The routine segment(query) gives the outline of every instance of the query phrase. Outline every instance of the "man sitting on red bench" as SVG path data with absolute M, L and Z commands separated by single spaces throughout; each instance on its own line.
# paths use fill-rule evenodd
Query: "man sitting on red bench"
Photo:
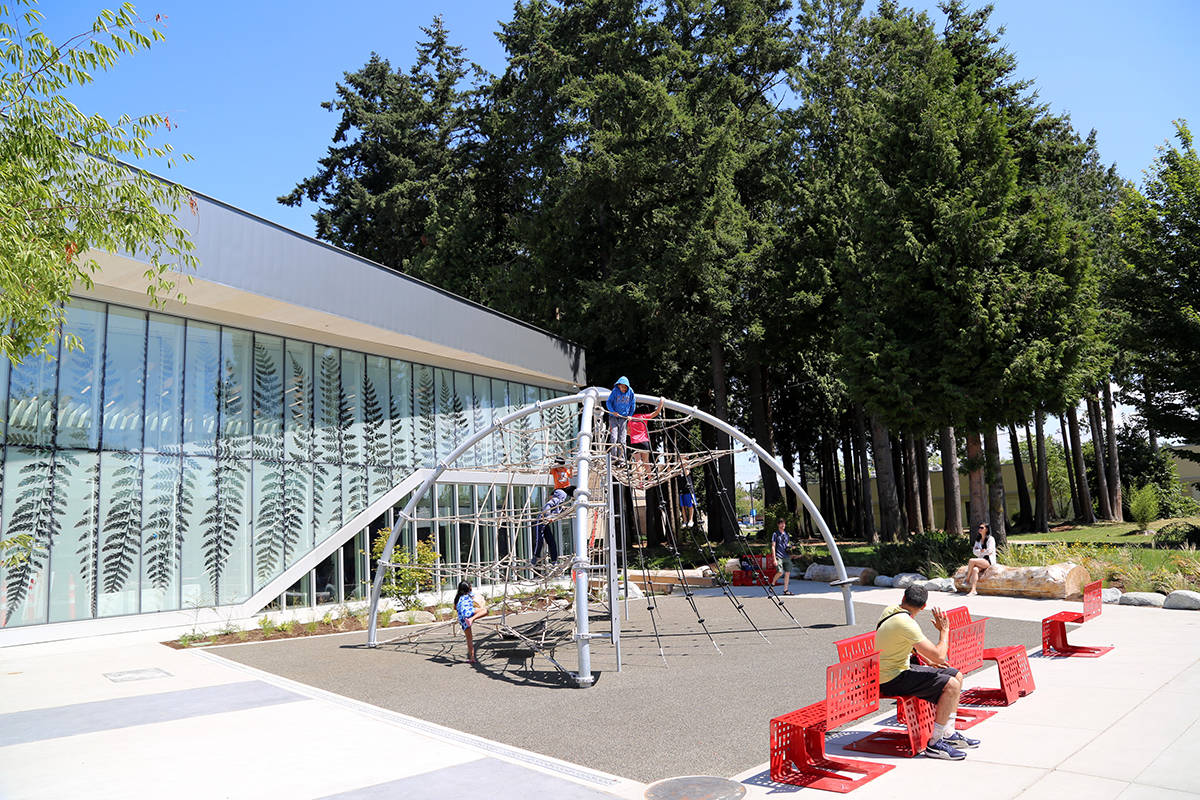
M 980 742 L 955 731 L 953 725 L 963 681 L 962 673 L 946 664 L 950 627 L 946 614 L 936 607 L 932 609 L 934 626 L 939 632 L 939 641 L 935 646 L 922 632 L 914 617 L 925 608 L 929 594 L 923 586 L 911 585 L 906 588 L 900 604 L 884 610 L 877 625 L 876 646 L 880 654 L 880 696 L 916 696 L 936 705 L 934 730 L 923 754 L 928 757 L 959 761 L 965 758 L 964 748 L 976 748 Z M 933 666 L 911 665 L 910 657 L 914 651 Z

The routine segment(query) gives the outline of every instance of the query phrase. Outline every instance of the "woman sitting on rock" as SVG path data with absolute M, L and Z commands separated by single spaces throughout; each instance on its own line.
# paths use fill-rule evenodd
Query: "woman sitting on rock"
M 984 522 L 979 524 L 978 533 L 972 544 L 973 557 L 967 562 L 967 570 L 966 581 L 969 587 L 968 596 L 977 595 L 976 586 L 978 578 L 990 568 L 997 565 L 996 556 L 995 540 L 990 534 L 990 528 L 988 523 Z

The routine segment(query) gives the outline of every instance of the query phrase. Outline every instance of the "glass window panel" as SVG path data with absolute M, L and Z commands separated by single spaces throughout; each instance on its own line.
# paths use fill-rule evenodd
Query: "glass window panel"
M 47 572 L 50 548 L 59 523 L 54 513 L 53 495 L 56 469 L 50 450 L 17 449 L 10 446 L 7 450 L 4 474 L 3 511 L 6 532 L 27 532 L 32 534 L 32 546 L 22 563 L 5 568 L 0 565 L 0 594 L 7 600 L 7 608 L 0 617 L 0 625 L 11 626 L 45 623 L 47 611 Z
M 457 552 L 455 532 L 450 518 L 454 515 L 454 487 L 449 484 L 438 484 L 436 490 L 438 526 L 438 551 L 444 563 L 456 563 L 460 560 Z
M 220 337 L 218 326 L 188 321 L 186 325 L 185 352 L 183 437 L 185 453 L 210 456 L 215 455 L 215 446 L 217 434 L 217 401 L 220 370 Z
M 531 432 L 529 447 L 529 460 L 539 461 L 545 456 L 545 447 L 546 433 L 543 427 L 543 420 L 541 411 L 536 411 L 527 417 L 528 423 L 528 428 Z M 539 388 L 533 386 L 524 386 L 524 400 L 522 405 L 531 406 L 540 400 Z
M 342 438 L 342 461 L 346 463 L 365 464 L 365 438 L 363 424 L 363 383 L 365 376 L 364 354 L 345 350 L 342 354 L 341 392 L 339 414 L 339 422 Z
M 485 521 L 479 527 L 478 535 L 480 560 L 485 563 L 497 560 L 496 535 L 496 527 L 492 520 L 494 520 L 494 491 L 492 487 L 484 485 L 476 486 L 475 509 L 476 518 Z
M 326 463 L 337 464 L 342 462 L 341 441 L 341 360 L 338 348 L 325 347 L 316 349 L 317 366 L 317 380 L 315 386 L 314 420 L 315 434 L 315 458 Z
M 250 519 L 250 462 L 218 458 L 216 475 L 217 512 L 214 519 L 204 530 L 206 566 L 211 576 L 215 572 L 218 578 L 218 604 L 226 605 L 243 601 L 251 595 L 251 542 Z
M 365 510 L 368 504 L 368 476 L 366 467 L 355 464 L 343 465 L 342 483 L 345 506 L 343 511 L 342 524 L 348 524 L 354 516 Z
M 111 616 L 138 613 L 140 605 L 140 574 L 142 531 L 142 454 L 126 452 L 104 452 L 100 461 L 100 536 L 98 574 L 98 616 Z
M 526 464 L 531 460 L 530 433 L 532 419 L 527 416 L 516 420 L 510 424 L 507 436 L 506 452 L 508 461 L 515 464 Z M 524 385 L 510 382 L 508 388 L 506 414 L 513 412 L 524 406 Z
M 79 450 L 64 450 L 56 454 L 55 495 L 55 513 L 58 530 L 50 556 L 49 622 L 92 618 L 95 610 L 92 603 L 96 558 L 98 475 L 98 453 Z
M 103 401 L 104 428 L 101 438 L 101 446 L 107 450 L 135 451 L 142 449 L 142 428 L 144 416 L 146 324 L 146 312 L 109 306 L 104 361 L 105 369 Z
M 391 467 L 390 444 L 390 406 L 389 397 L 390 391 L 389 364 L 387 359 L 369 355 L 366 359 L 366 368 L 362 388 L 362 400 L 365 446 L 365 462 L 369 465 L 383 467 Z
M 369 551 L 367 545 L 367 537 L 365 532 L 360 532 L 341 547 L 342 559 L 343 601 L 366 598 L 369 577 L 366 568 L 366 555 Z
M 456 513 L 459 519 L 457 523 L 457 531 L 459 542 L 459 551 L 462 561 L 477 563 L 480 557 L 478 542 L 476 536 L 476 526 L 473 522 L 474 517 L 473 500 L 473 490 L 471 485 L 460 485 L 457 489 L 457 504 Z
M 392 454 L 397 480 L 404 480 L 414 469 L 415 423 L 413 415 L 413 399 L 412 366 L 407 362 L 391 360 L 391 376 L 390 403 Z
M 249 332 L 230 328 L 221 328 L 221 351 L 222 371 L 220 391 L 220 436 L 218 440 L 218 456 L 229 458 L 248 458 L 251 454 L 251 424 L 253 377 L 252 337 Z
M 369 490 L 368 503 L 373 503 L 382 497 L 386 492 L 390 490 L 395 483 L 392 477 L 392 470 L 380 467 L 367 467 Z
M 469 435 L 468 419 L 463 400 L 456 391 L 455 374 L 450 370 L 436 369 L 436 378 L 438 386 L 437 410 L 439 443 L 437 454 L 439 460 L 445 460 Z
M 49 446 L 53 443 L 57 361 L 36 357 L 28 357 L 21 364 L 12 366 L 10 374 L 9 415 L 7 441 L 10 445 L 31 446 Z
M 180 558 L 185 532 L 184 521 L 179 512 L 178 502 L 182 462 L 178 455 L 161 455 L 146 456 L 143 476 L 141 610 L 145 612 L 179 609 L 180 575 Z
M 255 589 L 261 588 L 283 570 L 290 551 L 294 550 L 293 538 L 298 531 L 288 529 L 284 524 L 285 494 L 283 467 L 280 462 L 255 462 L 253 466 L 253 478 Z
M 8 399 L 7 391 L 8 387 L 8 380 L 10 368 L 10 362 L 6 359 L 0 359 L 0 445 L 3 445 L 7 425 Z
M 416 364 L 413 368 L 414 394 L 414 415 L 416 427 L 416 467 L 431 467 L 435 465 L 437 444 L 436 389 L 434 381 L 434 371 L 432 367 Z
M 493 418 L 498 419 L 503 417 L 508 413 L 507 402 L 507 381 L 491 379 L 491 405 Z M 492 445 L 493 461 L 499 464 L 511 462 L 508 456 L 508 444 L 509 438 L 504 431 L 500 430 L 495 433 L 492 438 Z
M 286 344 L 285 445 L 287 458 L 303 461 L 312 461 L 313 428 L 313 344 L 288 340 Z
M 492 424 L 492 413 L 491 384 L 490 379 L 480 376 L 473 376 L 473 385 L 471 409 L 473 421 L 473 432 L 480 433 Z M 482 466 L 492 464 L 494 458 L 492 437 L 488 437 L 476 444 L 474 448 L 476 465 Z
M 289 545 L 287 563 L 289 567 L 313 547 L 313 468 L 311 464 L 287 462 L 283 466 L 284 472 L 285 502 L 283 510 L 283 527 L 287 533 Z
M 286 608 L 306 607 L 312 604 L 311 581 L 311 573 L 305 573 L 301 579 L 286 591 L 284 595 Z
M 454 375 L 454 391 L 460 419 L 459 425 L 460 429 L 459 436 L 456 446 L 467 440 L 474 433 L 473 428 L 474 418 L 473 387 L 471 375 L 457 371 Z M 474 466 L 477 462 L 476 449 L 473 445 L 457 462 L 462 466 Z
M 340 466 L 318 462 L 314 465 L 313 476 L 313 523 L 315 542 L 319 542 L 340 528 L 342 523 L 342 471 Z
M 101 395 L 99 382 L 104 352 L 105 307 L 103 303 L 84 300 L 73 300 L 66 310 L 65 330 L 79 337 L 83 349 L 62 352 L 58 392 L 58 421 L 57 442 L 59 447 L 93 449 L 99 448 L 99 412 Z
M 524 561 L 529 559 L 531 555 L 531 532 L 528 524 L 522 524 L 513 531 L 515 550 L 518 561 Z M 526 487 L 511 487 L 511 501 L 514 511 L 518 517 L 528 519 L 532 510 L 529 505 L 531 497 Z
M 147 340 L 145 449 L 157 452 L 178 452 L 181 442 L 181 416 L 184 336 L 185 327 L 182 321 L 162 315 L 150 314 Z
M 318 605 L 325 604 L 331 604 L 339 602 L 338 593 L 338 585 L 339 581 L 337 570 L 339 551 L 335 551 L 317 565 L 314 570 L 315 584 L 315 600 Z
M 216 459 L 205 457 L 184 457 L 181 481 L 179 511 L 186 535 L 181 544 L 181 607 L 187 609 L 215 605 L 216 581 L 215 573 L 210 574 L 206 557 L 206 545 L 213 543 L 211 524 L 207 518 L 216 513 L 214 507 L 216 492 Z M 191 324 L 189 323 L 189 338 L 191 334 Z
M 283 340 L 279 337 L 254 334 L 253 418 L 253 457 L 259 460 L 280 461 L 283 457 L 283 393 L 284 389 L 283 356 Z

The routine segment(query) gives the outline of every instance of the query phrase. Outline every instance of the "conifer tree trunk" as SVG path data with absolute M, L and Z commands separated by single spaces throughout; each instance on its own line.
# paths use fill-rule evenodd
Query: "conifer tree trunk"
M 1037 456 L 1036 460 L 1037 468 L 1035 483 L 1037 495 L 1035 526 L 1038 532 L 1049 532 L 1050 495 L 1049 488 L 1044 426 L 1044 414 L 1040 409 L 1035 412 L 1035 419 L 1037 450 Z
M 1033 517 L 1033 511 L 1031 506 L 1030 495 L 1022 462 L 1020 444 L 1015 425 L 1010 423 L 1008 428 L 1010 443 L 1015 470 L 1019 504 L 1019 527 L 1026 530 L 1032 525 Z
M 726 503 L 732 503 L 735 480 L 733 457 L 729 455 L 718 459 L 715 472 L 719 491 L 724 493 L 723 497 L 710 497 L 709 502 L 709 538 L 731 545 L 736 541 L 736 535 Z M 727 379 L 723 343 L 717 338 L 710 340 L 710 349 L 715 417 L 728 422 Z M 729 436 L 721 431 L 716 431 L 717 450 L 729 450 L 731 444 Z
M 957 535 L 962 533 L 961 496 L 961 488 L 958 472 L 959 467 L 956 441 L 954 427 L 948 426 L 941 429 L 940 440 L 942 459 L 944 496 L 945 500 L 944 529 L 949 533 Z
M 1115 418 L 1110 384 L 1106 377 L 1103 386 L 1103 396 L 1107 434 L 1108 448 L 1108 479 L 1110 498 L 1110 504 L 1114 521 L 1123 521 L 1123 502 L 1117 442 L 1115 432 Z
M 841 444 L 848 526 L 847 532 L 849 536 L 856 539 L 862 537 L 861 509 L 859 503 L 859 494 L 856 484 L 858 474 L 854 463 L 852 442 L 848 417 L 843 420 Z
M 1064 456 L 1066 463 L 1066 470 L 1074 515 L 1074 519 L 1081 520 L 1083 516 L 1082 507 L 1077 489 L 1073 461 L 1073 453 L 1070 430 L 1064 413 L 1059 413 L 1060 431 L 1063 440 Z
M 1007 544 L 1007 514 L 1005 506 L 1005 492 L 998 441 L 997 428 L 989 424 L 985 430 L 984 436 L 985 454 L 985 473 L 988 492 L 988 520 L 998 547 Z
M 968 464 L 969 492 L 969 528 L 973 532 L 978 528 L 979 524 L 988 521 L 988 509 L 984 481 L 984 463 L 983 450 L 980 434 L 976 431 L 969 431 L 966 438 L 966 452 Z
M 785 483 L 784 488 L 786 506 L 790 512 L 794 514 L 796 512 L 799 501 L 797 496 L 790 486 Z M 785 450 L 781 457 L 782 462 L 789 475 L 796 476 L 795 465 L 795 457 L 790 447 Z M 803 487 L 802 475 L 800 482 Z
M 1093 443 L 1097 485 L 1097 500 L 1100 518 L 1106 520 L 1113 520 L 1113 514 L 1111 509 L 1107 473 L 1105 446 L 1099 403 L 1094 393 L 1089 393 L 1085 398 Z
M 923 526 L 923 530 L 931 531 L 937 527 L 934 518 L 933 501 L 928 462 L 927 439 L 923 435 L 915 438 L 914 443 L 915 458 L 920 504 Z
M 872 415 L 871 422 L 872 443 L 880 503 L 880 534 L 883 541 L 896 541 L 901 530 L 900 509 L 891 445 L 888 430 L 876 416 Z
M 1072 460 L 1076 476 L 1076 483 L 1080 499 L 1080 504 L 1082 512 L 1081 519 L 1087 524 L 1093 524 L 1096 520 L 1092 505 L 1092 499 L 1086 476 L 1086 472 L 1079 435 L 1079 424 L 1075 404 L 1071 404 L 1067 411 L 1071 434 L 1072 444 Z
M 837 533 L 839 537 L 845 536 L 848 526 L 845 505 L 843 500 L 842 489 L 836 457 L 836 444 L 833 438 L 827 435 L 823 439 L 823 449 L 828 485 L 832 500 L 837 529 Z
M 749 369 L 750 404 L 752 428 L 755 439 L 773 457 L 777 452 L 772 431 L 771 413 L 764 371 L 760 358 L 755 358 Z M 779 504 L 782 500 L 778 477 L 765 461 L 758 459 L 763 492 L 763 508 Z
M 814 523 L 808 510 L 807 506 L 803 506 L 803 512 L 802 516 L 803 522 L 803 527 L 806 538 L 814 538 Z M 807 478 L 808 474 L 805 468 L 802 460 L 799 467 L 799 485 L 808 493 L 809 487 Z
M 878 537 L 876 533 L 870 473 L 866 449 L 866 434 L 864 414 L 862 408 L 856 405 L 854 409 L 854 430 L 855 448 L 858 454 L 859 478 L 860 483 L 863 530 L 864 539 L 869 543 L 875 543 Z
M 909 524 L 908 529 L 912 532 L 919 532 L 925 529 L 922 516 L 922 507 L 917 470 L 914 436 L 910 433 L 906 433 L 902 438 L 905 482 L 905 498 Z

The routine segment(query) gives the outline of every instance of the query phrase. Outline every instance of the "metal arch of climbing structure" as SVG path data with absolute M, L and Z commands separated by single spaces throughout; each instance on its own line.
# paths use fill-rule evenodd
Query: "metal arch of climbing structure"
M 511 423 L 547 408 L 573 404 L 582 405 L 575 466 L 576 484 L 576 520 L 573 532 L 575 554 L 571 565 L 574 572 L 576 635 L 578 654 L 578 671 L 572 675 L 579 687 L 589 686 L 595 681 L 591 673 L 588 604 L 588 584 L 590 573 L 587 550 L 591 527 L 588 482 L 591 468 L 594 412 L 598 403 L 608 397 L 609 389 L 591 387 L 576 394 L 535 402 L 494 420 L 491 425 L 469 437 L 442 460 L 413 493 L 400 516 L 401 521 L 411 519 L 417 505 L 444 472 L 461 456 L 477 444 Z M 780 463 L 749 436 L 725 422 L 698 409 L 669 399 L 646 395 L 635 395 L 635 403 L 657 404 L 661 400 L 665 408 L 684 414 L 709 425 L 743 444 L 776 473 L 800 500 L 815 521 L 830 552 L 840 582 L 848 579 L 844 565 L 828 525 L 806 492 Z M 367 645 L 377 647 L 378 608 L 387 565 L 403 527 L 401 523 L 393 526 L 376 572 L 371 591 Z M 843 582 L 840 587 L 843 597 L 847 625 L 856 624 L 850 586 Z

